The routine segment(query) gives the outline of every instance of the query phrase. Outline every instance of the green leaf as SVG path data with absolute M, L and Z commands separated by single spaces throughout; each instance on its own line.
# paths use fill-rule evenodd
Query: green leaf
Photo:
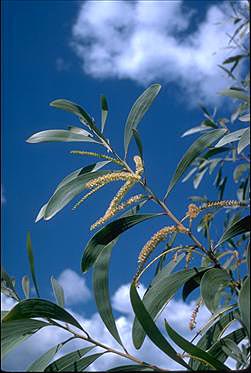
M 244 172 L 248 171 L 250 167 L 248 163 L 243 163 L 239 165 L 235 168 L 233 175 L 233 178 L 235 182 L 236 183 L 237 183 Z
M 225 242 L 231 239 L 236 236 L 250 231 L 250 216 L 247 216 L 230 225 L 224 232 L 222 236 L 219 241 L 215 247 L 217 247 L 221 245 Z
M 201 291 L 201 295 L 208 309 L 213 313 L 216 311 L 218 304 L 218 294 L 227 286 L 228 286 L 231 280 L 230 276 L 228 275 L 227 271 L 216 268 L 213 268 L 206 272 L 203 276 L 201 280 L 201 286 L 200 284 Z
M 185 270 L 175 273 L 170 273 L 170 269 L 166 266 L 159 272 L 153 280 L 148 290 L 144 295 L 142 301 L 148 312 L 154 321 L 161 312 L 165 306 L 175 294 L 183 285 L 187 281 L 200 271 L 202 269 L 196 270 L 193 269 L 189 270 Z M 138 349 L 142 346 L 145 336 L 145 332 L 136 317 L 134 320 L 132 333 L 134 346 Z
M 239 301 L 240 309 L 241 319 L 247 331 L 250 340 L 250 277 L 247 277 L 244 282 L 241 289 L 239 297 Z
M 245 131 L 242 135 L 239 141 L 237 149 L 237 153 L 240 154 L 250 143 L 250 128 L 246 128 L 248 129 L 245 129 Z
M 70 314 L 62 308 L 55 304 L 49 301 L 41 299 L 28 299 L 19 302 L 16 306 L 12 308 L 4 318 L 3 321 L 8 321 L 24 319 L 28 319 L 37 317 L 44 318 L 49 318 L 57 320 L 66 322 L 82 330 L 81 326 L 75 318 Z
M 30 298 L 29 297 L 30 292 L 30 288 L 29 277 L 25 275 L 24 277 L 23 275 L 22 282 L 22 288 L 26 299 Z
M 162 214 L 140 214 L 136 215 L 134 214 L 130 216 L 123 217 L 112 222 L 107 225 L 96 233 L 89 241 L 86 246 L 82 257 L 81 266 L 83 272 L 85 272 L 94 264 L 102 250 L 107 245 L 116 238 L 122 233 L 128 229 L 139 223 L 144 221 L 161 215 Z
M 235 141 L 238 141 L 241 137 L 245 131 L 245 129 L 242 129 L 235 131 L 224 136 L 222 138 L 215 146 L 216 148 L 221 147 L 226 144 L 228 144 Z
M 101 116 L 101 132 L 105 131 L 104 130 L 105 125 L 108 113 L 108 106 L 107 102 L 106 97 L 102 95 L 101 98 L 101 111 L 102 109 Z
M 62 287 L 58 282 L 52 275 L 51 278 L 51 282 L 54 295 L 55 298 L 57 302 L 60 307 L 64 308 L 65 301 L 64 298 L 64 291 Z
M 209 168 L 206 168 L 204 169 L 200 172 L 197 173 L 194 178 L 193 183 L 194 188 L 197 189 L 199 186 L 204 176 L 208 169 Z
M 247 102 L 249 102 L 250 97 L 242 92 L 234 89 L 227 89 L 225 90 L 224 90 L 219 93 L 220 95 L 230 97 L 239 100 Z
M 19 302 L 20 298 L 17 293 L 14 286 L 11 278 L 1 265 L 1 292 Z
M 186 368 L 191 369 L 186 362 L 180 357 L 169 343 L 164 337 L 159 330 L 145 307 L 138 294 L 134 283 L 132 283 L 130 289 L 130 297 L 132 306 L 135 314 L 144 331 L 153 343 L 172 359 Z
M 239 117 L 239 120 L 243 122 L 250 122 L 250 113 L 246 113 L 248 114 L 245 114 Z
M 84 371 L 84 369 L 85 369 L 96 360 L 104 354 L 104 352 L 102 353 L 98 353 L 91 355 L 89 355 L 83 358 L 78 360 L 73 363 L 68 365 L 59 371 L 71 372 L 75 372 Z
M 191 343 L 185 339 L 174 330 L 171 327 L 167 322 L 165 319 L 165 327 L 170 338 L 183 350 L 193 356 L 203 360 L 204 362 L 208 364 L 212 367 L 219 370 L 230 370 L 230 369 L 212 356 L 206 352 Z
M 207 350 L 214 345 L 224 332 L 227 328 L 236 318 L 236 311 L 231 311 L 223 316 L 209 328 L 206 332 L 200 339 L 197 343 L 197 347 L 205 351 Z M 197 360 L 193 359 L 189 359 L 189 364 L 193 370 L 197 370 L 200 364 Z
M 146 365 L 147 366 L 137 365 L 121 365 L 123 366 L 118 366 L 111 369 L 107 370 L 107 372 L 127 372 L 134 371 L 132 372 L 143 371 L 154 371 L 154 369 Z
M 151 105 L 153 101 L 159 92 L 161 88 L 162 87 L 158 84 L 153 84 L 145 90 L 138 98 L 132 107 L 132 108 L 128 116 L 125 127 L 124 136 L 124 141 L 125 157 L 126 157 L 130 141 L 133 134 L 132 129 L 137 129 L 137 127 L 144 115 Z
M 218 129 L 210 131 L 204 134 L 198 139 L 194 142 L 186 152 L 179 163 L 173 176 L 169 185 L 168 189 L 164 198 L 166 199 L 166 198 L 187 169 L 194 160 L 207 148 L 213 144 L 217 139 L 223 135 L 226 131 L 225 129 Z
M 139 154 L 142 160 L 143 160 L 143 147 L 141 139 L 139 134 L 137 130 L 136 129 L 132 129 L 133 134 L 135 141 L 136 144 L 139 152 Z
M 31 239 L 30 232 L 28 232 L 27 235 L 26 245 L 28 258 L 29 259 L 29 263 L 32 279 L 36 292 L 37 296 L 40 297 L 39 291 L 38 289 L 38 285 L 36 280 L 35 269 L 33 252 Z
M 10 321 L 5 321 L 6 318 L 9 312 L 2 318 L 1 331 L 1 354 L 2 358 L 16 346 L 25 340 L 33 334 L 42 328 L 51 325 L 47 323 L 39 320 L 33 320 L 29 319 Z
M 31 364 L 27 370 L 29 372 L 43 372 L 44 370 L 52 359 L 53 359 L 57 352 L 62 348 L 64 343 L 61 343 L 53 347 L 46 352 L 37 359 Z
M 54 216 L 61 210 L 76 196 L 85 189 L 85 186 L 87 182 L 98 177 L 112 172 L 107 170 L 103 171 L 95 171 L 95 167 L 99 168 L 103 166 L 107 162 L 97 162 L 91 172 L 87 172 L 78 176 L 61 187 L 57 189 L 48 202 L 44 214 L 44 219 L 47 220 L 51 219 Z M 102 165 L 99 164 L 102 163 Z
M 99 142 L 94 140 L 92 137 L 88 136 L 68 130 L 61 130 L 58 129 L 54 130 L 47 130 L 39 132 L 34 134 L 25 141 L 29 143 L 51 142 L 88 142 L 99 143 Z
M 75 364 L 82 357 L 87 353 L 95 347 L 93 346 L 89 347 L 85 347 L 85 348 L 74 351 L 63 356 L 56 360 L 46 367 L 44 371 L 47 372 L 56 372 L 61 371 L 69 366 L 71 366 Z
M 234 341 L 238 344 L 238 343 L 242 341 L 246 336 L 245 332 L 243 328 L 239 328 L 241 329 L 236 330 L 220 340 L 215 343 L 207 352 L 218 360 L 224 363 L 228 356 L 223 350 L 222 347 L 223 347 L 226 340 L 226 339 L 230 339 Z M 203 364 L 199 364 L 199 365 L 197 369 L 198 371 L 203 370 L 207 370 L 210 368 L 206 368 Z
M 185 283 L 182 291 L 182 295 L 183 301 L 186 301 L 187 297 L 197 288 L 201 285 L 200 284 L 203 274 L 209 270 L 211 268 L 208 268 L 204 270 L 197 273 L 187 281 Z
M 81 134 L 85 136 L 93 137 L 93 135 L 89 132 L 85 130 L 82 128 L 74 126 L 68 126 L 68 130 L 74 133 Z
M 57 107 L 55 108 L 61 109 L 74 114 L 78 116 L 79 117 L 81 122 L 85 124 L 96 133 L 99 137 L 105 140 L 105 139 L 99 129 L 95 126 L 94 121 L 86 111 L 79 105 L 67 100 L 63 99 L 57 99 L 50 103 L 50 106 Z
M 107 328 L 111 334 L 122 347 L 123 345 L 119 335 L 115 322 L 110 301 L 109 290 L 109 264 L 112 251 L 113 247 L 117 240 L 115 239 L 103 248 L 94 264 L 93 271 L 93 288 L 95 300 L 99 313 L 99 314 Z
M 192 128 L 191 128 L 183 133 L 181 137 L 183 137 L 196 133 L 210 130 L 211 129 L 207 126 L 197 126 Z

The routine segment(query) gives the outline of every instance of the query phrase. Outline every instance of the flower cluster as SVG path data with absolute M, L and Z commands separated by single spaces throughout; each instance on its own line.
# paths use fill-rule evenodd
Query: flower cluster
M 190 219 L 191 220 L 195 218 L 196 218 L 200 211 L 200 208 L 194 204 L 189 204 L 187 214 L 186 212 L 186 217 L 187 215 Z
M 84 151 L 76 150 L 72 150 L 70 153 L 72 154 L 83 155 L 95 157 L 100 158 L 102 158 L 115 163 L 121 166 L 123 166 L 123 163 L 119 160 L 118 160 L 106 155 L 94 152 Z
M 193 310 L 189 324 L 189 329 L 192 330 L 195 328 L 196 324 L 196 320 L 200 307 L 203 302 L 203 301 L 201 298 L 197 303 L 194 310 Z
M 221 201 L 211 201 L 205 204 L 201 209 L 204 209 L 214 207 L 238 207 L 243 206 L 243 203 L 239 201 L 235 200 L 223 200 Z

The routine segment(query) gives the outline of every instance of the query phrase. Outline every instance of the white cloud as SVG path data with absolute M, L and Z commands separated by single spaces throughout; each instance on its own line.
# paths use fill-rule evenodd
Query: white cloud
M 58 281 L 63 288 L 64 289 L 65 301 L 67 305 L 72 305 L 86 302 L 90 299 L 91 295 L 90 291 L 86 285 L 85 279 L 77 274 L 77 273 L 70 269 L 65 269 L 60 275 L 58 279 Z
M 1 293 L 1 310 L 3 311 L 7 311 L 11 309 L 17 302 L 13 299 L 9 297 L 8 298 L 5 294 Z
M 189 31 L 189 27 L 193 26 L 195 22 L 196 12 L 186 9 L 186 2 L 178 0 L 176 1 L 138 1 L 134 2 L 116 1 L 85 1 L 81 7 L 76 21 L 73 27 L 72 44 L 77 54 L 81 59 L 84 72 L 95 78 L 109 78 L 130 79 L 136 81 L 144 86 L 154 81 L 169 82 L 175 82 L 180 86 L 190 102 L 197 102 L 201 99 L 211 103 L 217 99 L 216 93 L 226 85 L 225 75 L 217 66 L 230 54 L 229 50 L 225 48 L 229 40 L 228 34 L 233 30 L 231 22 L 227 22 L 229 10 L 229 6 L 223 2 L 217 6 L 213 5 L 208 9 L 204 19 L 195 30 Z
M 112 297 L 113 308 L 124 314 L 116 318 L 116 324 L 125 346 L 131 354 L 143 360 L 170 370 L 180 370 L 183 368 L 171 360 L 146 338 L 142 347 L 138 352 L 133 345 L 131 335 L 131 330 L 133 319 L 133 313 L 130 306 L 129 293 L 130 284 L 126 284 L 119 287 Z M 2 368 L 8 371 L 23 371 L 29 366 L 31 362 L 37 358 L 43 353 L 53 346 L 68 338 L 69 334 L 63 330 L 53 327 L 49 327 L 41 330 L 11 352 L 3 362 Z M 188 327 L 189 320 L 194 307 L 194 302 L 187 304 L 180 300 L 178 301 L 173 299 L 166 307 L 162 315 L 158 321 L 158 325 L 165 335 L 167 335 L 163 329 L 163 321 L 165 317 L 173 328 L 183 335 L 186 339 L 191 339 L 195 332 L 191 332 Z M 90 318 L 85 318 L 81 315 L 76 313 L 72 310 L 68 309 L 72 314 L 89 333 L 97 340 L 116 349 L 121 348 L 106 329 L 98 313 L 93 314 Z M 114 354 L 110 354 L 102 357 L 94 362 L 88 369 L 88 371 L 105 371 L 115 366 L 126 364 L 132 364 L 132 362 L 124 359 Z M 57 356 L 57 358 L 66 353 L 86 346 L 86 342 L 79 340 L 71 342 L 64 347 Z M 198 316 L 197 328 L 199 328 L 209 319 L 209 312 L 202 306 Z M 92 354 L 102 350 L 98 348 L 91 352 Z M 233 363 L 229 359 L 229 364 L 234 367 Z M 3 297 L 6 306 L 7 298 Z M 10 307 L 14 304 L 10 303 Z

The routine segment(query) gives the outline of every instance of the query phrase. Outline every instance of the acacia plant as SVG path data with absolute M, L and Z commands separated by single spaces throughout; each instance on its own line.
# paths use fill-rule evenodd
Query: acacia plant
M 116 325 L 109 296 L 109 263 L 114 245 L 119 245 L 120 234 L 147 220 L 161 217 L 164 222 L 161 229 L 150 237 L 146 234 L 144 247 L 139 250 L 138 263 L 131 263 L 135 268 L 135 275 L 131 282 L 130 299 L 135 316 L 132 331 L 132 339 L 137 350 L 143 345 L 146 336 L 170 358 L 188 370 L 202 370 L 215 369 L 220 371 L 229 369 L 225 363 L 228 357 L 233 357 L 238 369 L 247 367 L 250 359 L 250 291 L 248 194 L 249 190 L 249 130 L 248 123 L 250 119 L 248 90 L 249 86 L 249 75 L 245 62 L 249 55 L 246 37 L 248 26 L 248 18 L 244 7 L 234 8 L 233 20 L 237 28 L 229 43 L 234 52 L 220 67 L 228 74 L 231 86 L 220 94 L 228 97 L 231 102 L 229 118 L 223 118 L 202 107 L 204 118 L 199 126 L 187 130 L 182 136 L 203 132 L 184 153 L 162 198 L 157 196 L 147 183 L 142 144 L 138 130 L 138 125 L 160 91 L 160 84 L 152 84 L 137 99 L 128 115 L 124 132 L 124 155 L 120 156 L 104 133 L 108 110 L 107 99 L 101 96 L 101 126 L 97 125 L 93 118 L 79 105 L 64 99 L 55 100 L 49 105 L 76 115 L 82 126 L 59 130 L 47 130 L 32 135 L 26 142 L 33 143 L 60 141 L 87 142 L 93 145 L 95 151 L 74 150 L 70 153 L 80 156 L 101 158 L 99 162 L 74 171 L 62 180 L 49 200 L 40 210 L 36 220 L 49 220 L 77 196 L 84 192 L 80 199 L 72 208 L 78 208 L 85 200 L 110 183 L 121 183 L 119 189 L 90 228 L 92 230 L 99 229 L 87 243 L 81 259 L 81 272 L 93 271 L 93 291 L 98 311 L 107 329 L 122 348 L 116 350 L 94 339 L 86 329 L 64 307 L 64 293 L 58 282 L 53 277 L 51 281 L 56 303 L 41 298 L 36 281 L 30 234 L 26 239 L 32 278 L 37 294 L 36 298 L 29 298 L 29 278 L 25 275 L 22 281 L 25 300 L 17 293 L 12 279 L 3 269 L 2 274 L 2 291 L 18 302 L 9 312 L 4 312 L 2 322 L 2 350 L 4 354 L 39 330 L 51 326 L 69 331 L 69 338 L 52 348 L 31 364 L 28 371 L 82 371 L 104 354 L 115 354 L 131 360 L 132 364 L 111 369 L 110 371 L 131 371 L 138 370 L 159 371 L 168 370 L 139 359 L 130 353 L 124 345 Z M 181 288 L 184 302 L 195 289 L 198 295 L 196 306 L 190 318 L 189 326 L 192 331 L 196 326 L 196 318 L 202 304 L 211 312 L 211 317 L 189 342 L 168 324 L 168 315 L 164 323 L 165 333 L 157 326 L 156 321 L 164 307 Z M 169 208 L 169 201 L 177 183 L 192 178 L 195 190 L 208 172 L 210 185 L 217 191 L 218 199 L 211 201 L 204 195 L 191 196 L 183 216 L 177 216 Z M 55 356 L 64 345 L 75 338 L 83 341 L 83 348 L 59 358 Z M 143 275 L 151 266 L 155 266 L 155 272 L 142 299 L 137 292 Z M 235 199 L 229 199 L 225 192 L 227 179 L 236 195 Z M 129 144 L 134 137 L 137 147 L 137 154 L 129 154 Z M 151 204 L 155 204 L 160 208 L 158 213 L 149 212 Z M 169 342 L 170 338 L 183 352 L 179 354 Z M 154 254 L 157 246 L 163 248 L 159 255 Z M 141 186 L 141 194 L 135 192 L 135 186 Z M 101 352 L 92 352 L 97 347 L 102 348 Z M 103 151 L 95 152 L 97 144 Z M 226 171 L 226 164 L 230 165 L 231 171 Z M 217 239 L 216 227 L 221 236 Z M 211 178 L 214 173 L 214 183 Z

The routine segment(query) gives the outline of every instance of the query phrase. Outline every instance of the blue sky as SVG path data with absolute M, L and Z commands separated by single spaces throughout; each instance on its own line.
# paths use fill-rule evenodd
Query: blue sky
M 65 112 L 49 107 L 49 102 L 58 98 L 64 98 L 80 104 L 100 123 L 99 97 L 102 93 L 108 98 L 109 114 L 105 133 L 119 153 L 123 154 L 123 132 L 126 118 L 135 99 L 150 83 L 161 82 L 162 90 L 139 127 L 143 142 L 147 177 L 152 188 L 160 195 L 164 194 L 174 170 L 185 149 L 191 144 L 192 137 L 180 137 L 185 130 L 200 123 L 203 117 L 196 104 L 203 101 L 211 110 L 221 102 L 214 94 L 226 84 L 221 73 L 215 74 L 215 66 L 230 52 L 220 49 L 227 40 L 226 34 L 230 26 L 226 24 L 216 31 L 215 19 L 224 20 L 223 1 L 167 1 L 155 2 L 151 12 L 144 7 L 145 2 L 67 1 L 26 1 L 4 0 L 2 4 L 3 57 L 2 142 L 3 147 L 2 180 L 3 193 L 2 214 L 2 261 L 7 271 L 16 277 L 19 290 L 22 276 L 29 272 L 25 246 L 27 230 L 31 232 L 36 264 L 37 276 L 43 297 L 51 299 L 49 280 L 52 274 L 66 284 L 70 279 L 82 288 L 86 303 L 81 299 L 72 306 L 73 310 L 89 320 L 95 316 L 95 306 L 90 294 L 91 276 L 80 277 L 80 260 L 83 249 L 91 235 L 88 228 L 104 211 L 117 187 L 108 187 L 94 198 L 90 198 L 77 211 L 71 211 L 72 203 L 50 221 L 35 223 L 36 216 L 41 206 L 48 200 L 57 184 L 68 174 L 78 168 L 92 163 L 92 159 L 68 154 L 71 149 L 99 150 L 91 145 L 62 143 L 29 144 L 24 141 L 35 132 L 50 129 L 66 129 L 68 125 L 79 125 L 77 118 Z M 111 291 L 113 295 L 130 281 L 136 269 L 137 255 L 144 243 L 165 222 L 161 219 L 154 222 L 147 222 L 126 233 L 115 248 L 111 265 Z M 204 179 L 199 193 L 193 190 L 191 182 L 177 186 L 168 204 L 178 217 L 184 214 L 190 195 L 208 193 L 209 199 L 217 199 L 216 193 L 208 187 L 208 179 Z M 130 158 L 136 153 L 133 144 L 130 149 Z M 121 305 L 117 305 L 115 315 L 120 315 Z M 234 198 L 232 191 L 228 189 L 228 198 Z M 157 211 L 153 205 L 148 207 L 148 211 Z

